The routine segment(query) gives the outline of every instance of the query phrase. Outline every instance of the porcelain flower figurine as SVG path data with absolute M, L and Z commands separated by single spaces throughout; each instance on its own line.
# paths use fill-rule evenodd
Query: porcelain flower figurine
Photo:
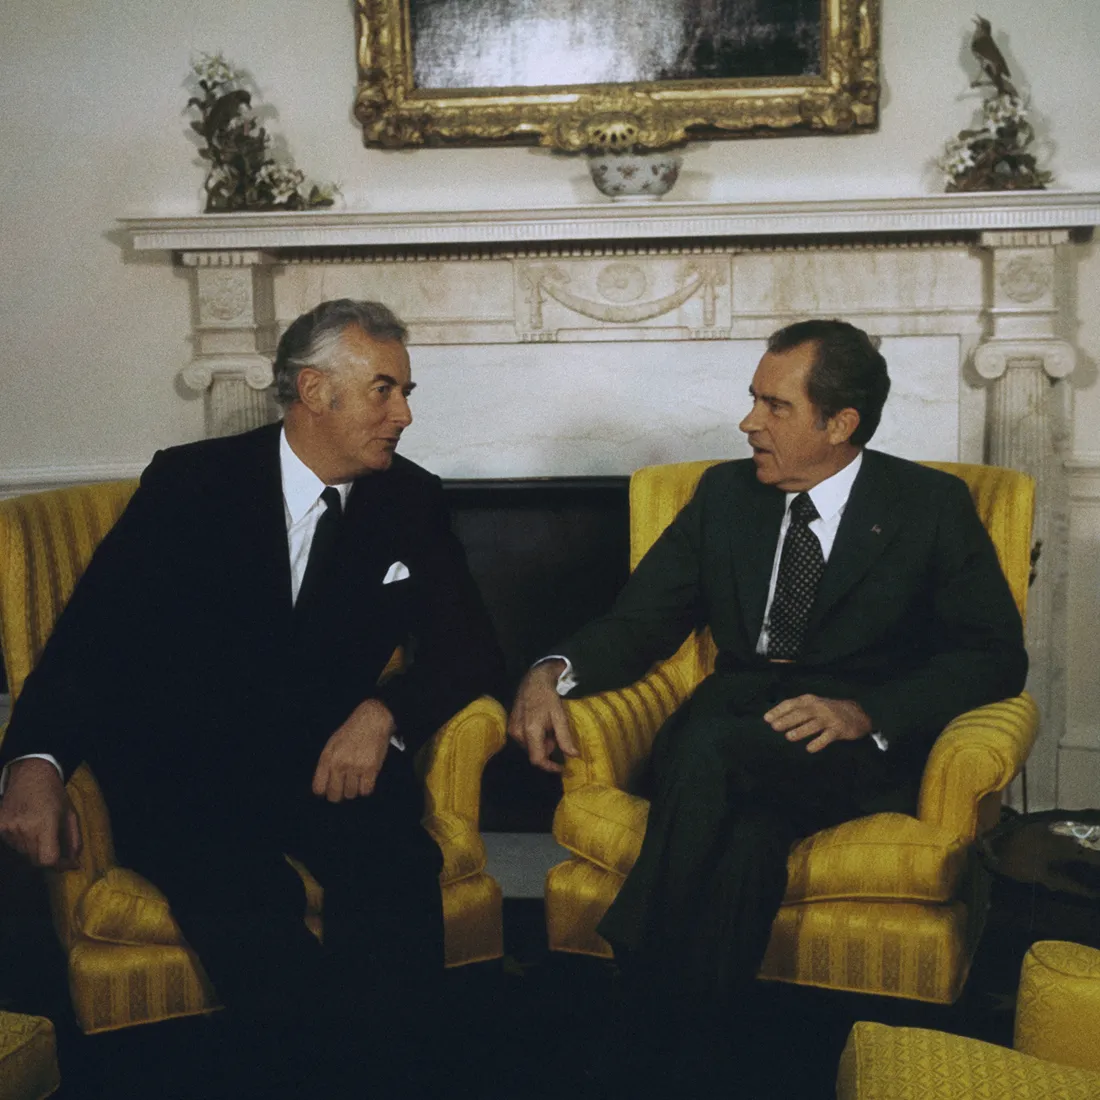
M 970 47 L 981 69 L 981 75 L 972 86 L 988 87 L 990 94 L 983 100 L 978 128 L 964 130 L 948 143 L 939 163 L 946 176 L 946 188 L 948 192 L 1044 189 L 1052 178 L 1052 173 L 1039 169 L 1035 155 L 1028 150 L 1034 138 L 1034 130 L 1027 118 L 1026 105 L 1010 79 L 1010 73 L 1002 53 L 994 42 L 989 21 L 978 16 Z
M 211 164 L 204 184 L 207 213 L 240 210 L 303 209 L 331 206 L 337 189 L 335 185 L 306 184 L 305 175 L 291 163 L 277 161 L 273 154 L 271 137 L 252 112 L 252 99 L 246 75 L 230 66 L 220 54 L 202 54 L 192 63 L 192 74 L 198 93 L 188 100 L 188 107 L 198 110 L 199 118 L 190 124 L 205 142 L 198 155 Z

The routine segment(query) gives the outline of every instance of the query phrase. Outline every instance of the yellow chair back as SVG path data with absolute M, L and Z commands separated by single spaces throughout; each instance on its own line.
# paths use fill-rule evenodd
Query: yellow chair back
M 0 501 L 0 648 L 3 652 L 8 686 L 13 700 L 19 696 L 24 681 L 38 659 L 56 621 L 101 540 L 118 519 L 137 486 L 136 480 L 95 484 L 33 494 Z

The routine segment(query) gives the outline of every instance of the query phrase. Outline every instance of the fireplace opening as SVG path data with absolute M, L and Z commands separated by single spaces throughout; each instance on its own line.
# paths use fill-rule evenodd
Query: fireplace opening
M 629 561 L 628 480 L 625 476 L 446 481 L 445 492 L 456 533 L 465 546 L 471 571 L 479 584 L 507 661 L 509 697 L 501 701 L 508 707 L 517 682 L 534 661 L 549 654 L 578 627 L 609 608 L 627 578 Z M 560 778 L 531 767 L 524 752 L 510 739 L 506 748 L 491 761 L 485 772 L 481 828 L 490 832 L 548 832 L 561 791 Z

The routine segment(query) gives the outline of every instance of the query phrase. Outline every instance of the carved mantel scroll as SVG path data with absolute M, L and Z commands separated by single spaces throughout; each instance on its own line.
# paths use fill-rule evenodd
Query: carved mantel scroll
M 524 259 L 515 263 L 517 285 L 517 331 L 522 341 L 556 341 L 565 332 L 598 328 L 625 336 L 633 329 L 643 330 L 650 321 L 680 329 L 681 338 L 700 339 L 730 338 L 730 256 L 695 257 L 637 256 L 605 259 L 561 257 L 557 262 Z M 547 322 L 547 305 L 558 305 L 556 323 Z

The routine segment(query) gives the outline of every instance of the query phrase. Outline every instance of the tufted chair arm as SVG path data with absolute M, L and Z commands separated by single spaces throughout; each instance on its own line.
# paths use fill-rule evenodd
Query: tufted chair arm
M 633 773 L 648 756 L 656 733 L 669 716 L 690 696 L 695 684 L 687 679 L 679 662 L 674 659 L 658 666 L 642 679 L 627 687 L 566 702 L 566 711 L 575 735 L 580 757 L 566 760 L 563 785 L 566 795 L 588 785 L 625 790 Z
M 505 746 L 506 715 L 501 704 L 490 696 L 483 696 L 468 705 L 444 724 L 419 753 L 417 764 L 426 785 L 426 814 L 454 814 L 467 819 L 476 826 L 479 819 L 482 775 L 489 760 Z
M 945 827 L 963 840 L 972 841 L 981 832 L 996 824 L 1002 792 L 1023 767 L 1038 732 L 1038 709 L 1033 699 L 1025 692 L 1018 697 L 987 705 L 965 713 L 949 723 L 936 741 L 925 768 L 920 789 L 918 817 L 924 822 Z
M 77 907 L 89 888 L 116 864 L 107 808 L 97 782 L 87 765 L 82 764 L 75 771 L 65 787 L 79 819 L 82 836 L 82 848 L 77 868 L 63 872 L 46 872 L 54 926 L 66 949 L 70 949 L 79 935 L 76 919 Z

